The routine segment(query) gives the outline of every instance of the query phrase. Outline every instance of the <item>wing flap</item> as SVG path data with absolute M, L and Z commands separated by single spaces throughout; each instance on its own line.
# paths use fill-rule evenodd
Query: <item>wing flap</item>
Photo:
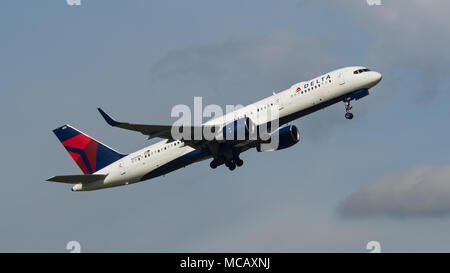
M 88 183 L 89 183 L 105 179 L 107 175 L 101 174 L 91 174 L 87 175 L 70 175 L 54 176 L 46 180 L 47 181 L 63 183 L 74 184 L 83 183 L 81 184 Z

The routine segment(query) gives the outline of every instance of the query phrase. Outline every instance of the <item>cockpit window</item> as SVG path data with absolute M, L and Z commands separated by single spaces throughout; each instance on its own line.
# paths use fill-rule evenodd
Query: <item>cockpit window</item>
M 370 71 L 372 70 L 366 68 L 365 69 L 361 69 L 354 71 L 354 74 L 358 74 Z

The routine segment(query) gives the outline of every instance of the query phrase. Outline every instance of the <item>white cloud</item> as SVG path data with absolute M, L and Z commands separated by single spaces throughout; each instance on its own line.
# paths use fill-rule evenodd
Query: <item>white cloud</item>
M 376 216 L 403 217 L 428 217 L 445 216 L 450 214 L 450 165 L 422 165 L 414 167 L 402 172 L 387 174 L 377 180 L 368 186 L 351 195 L 339 205 L 338 211 L 341 216 L 352 218 L 360 218 Z
M 368 22 L 373 26 L 368 30 L 373 34 L 376 41 L 373 45 L 373 54 L 378 53 L 378 60 L 381 53 L 387 57 L 382 61 L 388 64 L 394 64 L 400 61 L 405 64 L 416 65 L 430 65 L 439 67 L 449 61 L 450 57 L 446 52 L 450 43 L 449 28 L 450 20 L 447 14 L 450 7 L 450 1 L 437 1 L 410 0 L 406 1 L 393 1 L 388 3 L 384 8 L 383 12 L 372 12 L 368 13 Z

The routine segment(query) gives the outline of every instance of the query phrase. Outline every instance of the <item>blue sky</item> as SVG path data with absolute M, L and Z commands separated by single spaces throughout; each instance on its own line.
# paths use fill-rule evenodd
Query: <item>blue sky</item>
M 0 251 L 64 252 L 67 241 L 79 240 L 83 251 L 130 252 L 220 251 L 365 252 L 367 241 L 378 240 L 383 251 L 449 251 L 450 195 L 448 140 L 450 136 L 447 75 L 450 71 L 448 49 L 450 45 L 448 1 L 438 0 L 429 1 L 413 0 L 383 1 L 383 6 L 369 7 L 364 0 L 332 1 L 130 1 L 82 0 L 82 6 L 70 7 L 63 1 L 8 1 L 3 2 L 0 12 L 0 91 L 0 114 L 2 125 L 0 169 L 3 175 L 0 197 Z M 152 124 L 173 123 L 169 113 L 175 104 L 193 105 L 193 96 L 203 96 L 203 104 L 247 104 L 289 87 L 295 83 L 347 65 L 364 65 L 383 74 L 383 81 L 365 98 L 353 104 L 355 117 L 352 121 L 344 120 L 344 105 L 338 104 L 294 122 L 301 132 L 303 140 L 291 149 L 270 153 L 247 152 L 243 156 L 245 166 L 231 173 L 226 168 L 210 169 L 207 162 L 198 163 L 163 177 L 126 187 L 86 193 L 72 193 L 69 186 L 44 182 L 46 178 L 58 174 L 76 174 L 81 173 L 50 130 L 68 123 L 124 153 L 132 152 L 149 144 L 143 135 L 107 126 L 95 109 L 100 106 L 119 119 Z

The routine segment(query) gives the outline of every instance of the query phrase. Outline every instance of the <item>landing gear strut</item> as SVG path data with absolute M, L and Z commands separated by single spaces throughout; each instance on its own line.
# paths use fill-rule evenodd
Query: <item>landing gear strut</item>
M 352 107 L 350 104 L 350 99 L 345 99 L 344 101 L 346 113 L 345 114 L 345 118 L 351 120 L 353 118 L 353 114 L 349 111 L 353 108 Z

